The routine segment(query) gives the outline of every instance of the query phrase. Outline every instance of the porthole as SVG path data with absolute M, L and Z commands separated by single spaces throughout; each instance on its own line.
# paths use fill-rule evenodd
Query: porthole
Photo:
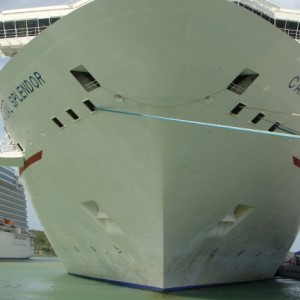
M 66 111 L 70 117 L 74 120 L 78 120 L 79 118 L 79 116 L 71 109 L 67 109 Z
M 64 126 L 64 125 L 57 117 L 53 117 L 52 120 L 59 128 L 63 128 Z
M 92 112 L 95 112 L 96 110 L 96 106 L 89 100 L 84 100 L 83 102 L 86 107 Z
M 246 106 L 245 104 L 239 103 L 231 110 L 230 114 L 231 113 L 233 115 L 238 115 Z

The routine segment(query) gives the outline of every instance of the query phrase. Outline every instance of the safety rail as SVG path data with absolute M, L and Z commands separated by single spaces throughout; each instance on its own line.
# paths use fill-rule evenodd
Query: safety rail
M 299 21 L 290 21 L 286 17 L 282 19 L 275 15 L 275 13 L 283 12 L 283 10 L 278 6 L 267 1 L 263 0 L 228 0 L 234 3 L 245 8 L 258 15 L 284 32 L 292 38 L 299 42 L 300 42 L 300 14 L 299 17 Z M 284 13 L 294 13 L 293 10 L 284 10 Z M 288 28 L 288 26 L 292 26 L 298 29 Z M 299 12 L 296 13 L 299 14 Z
M 0 30 L 0 39 L 16 38 L 29 37 L 34 37 L 38 35 L 49 26 L 44 26 L 42 27 L 23 28 L 8 29 L 4 30 Z
M 245 89 L 242 87 L 234 83 L 230 83 L 228 87 L 227 88 L 227 89 L 237 93 L 237 94 L 241 94 L 243 93 Z
M 278 28 L 287 34 L 294 39 L 299 40 L 300 40 L 300 30 L 296 30 L 283 28 Z
M 85 84 L 84 85 L 85 90 L 89 92 L 101 86 L 100 85 L 96 80 L 92 81 L 91 81 Z

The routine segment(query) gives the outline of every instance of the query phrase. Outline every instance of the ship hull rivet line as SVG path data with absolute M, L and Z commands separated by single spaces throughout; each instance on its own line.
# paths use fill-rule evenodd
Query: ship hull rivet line
M 119 114 L 128 115 L 136 117 L 146 118 L 150 119 L 174 122 L 191 125 L 202 126 L 236 131 L 240 132 L 257 134 L 261 134 L 278 137 L 282 137 L 292 139 L 300 139 L 300 135 L 289 134 L 283 133 L 279 133 L 262 130 L 259 130 L 247 128 L 225 125 L 211 123 L 196 121 L 187 120 L 161 116 L 131 112 L 118 110 L 102 107 L 96 106 L 96 111 L 101 111 Z

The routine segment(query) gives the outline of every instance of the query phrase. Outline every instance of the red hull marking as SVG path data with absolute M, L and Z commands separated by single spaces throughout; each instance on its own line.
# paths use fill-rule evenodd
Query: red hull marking
M 43 151 L 40 151 L 38 152 L 27 159 L 25 160 L 24 165 L 24 166 L 19 168 L 19 171 L 20 177 L 24 171 L 31 165 L 36 162 L 42 159 L 42 157 Z
M 293 161 L 294 165 L 300 168 L 300 159 L 298 159 L 298 158 L 293 156 Z

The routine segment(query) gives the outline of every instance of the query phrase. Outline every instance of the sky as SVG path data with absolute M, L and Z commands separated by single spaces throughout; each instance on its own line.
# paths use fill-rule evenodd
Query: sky
M 74 1 L 66 0 L 0 0 L 0 11 L 7 9 L 12 9 L 29 7 L 46 6 L 56 5 L 69 3 Z M 29 197 L 27 197 L 29 201 L 28 202 L 28 207 L 29 227 L 32 229 L 42 229 L 42 226 L 39 221 L 31 204 Z M 300 9 L 300 0 L 270 0 L 268 1 L 285 8 L 296 9 Z M 292 251 L 296 251 L 300 250 L 300 233 L 291 249 Z
M 0 0 L 0 10 L 9 9 L 19 8 L 30 7 L 43 6 L 54 5 L 65 4 L 69 2 L 73 2 L 70 0 Z M 300 0 L 269 0 L 269 2 L 273 2 L 273 3 L 286 8 L 300 9 Z

